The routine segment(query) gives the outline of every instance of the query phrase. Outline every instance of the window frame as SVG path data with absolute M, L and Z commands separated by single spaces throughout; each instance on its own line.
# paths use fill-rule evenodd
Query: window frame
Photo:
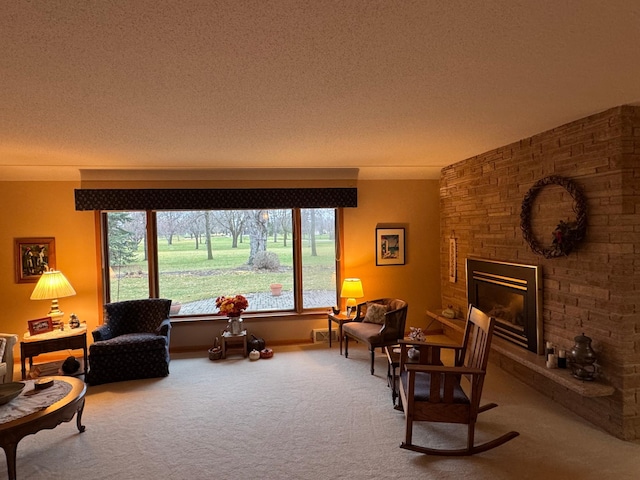
M 319 307 L 303 308 L 303 302 L 304 292 L 302 288 L 303 284 L 303 250 L 302 219 L 301 211 L 311 207 L 292 207 L 292 211 L 293 271 L 294 301 L 293 309 L 263 312 L 259 311 L 249 312 L 245 316 L 252 318 L 275 316 L 298 316 L 308 314 L 315 314 L 326 311 L 326 307 Z M 158 264 L 157 233 L 157 210 L 146 210 L 128 209 L 123 211 L 137 211 L 146 213 L 146 240 L 148 273 L 149 279 L 148 286 L 149 298 L 159 298 L 160 284 Z M 100 231 L 100 249 L 102 269 L 102 291 L 104 303 L 109 303 L 111 298 L 111 287 L 109 279 L 109 247 L 107 235 L 108 229 L 108 214 L 115 210 L 96 210 L 97 220 Z M 343 224 L 343 207 L 334 207 L 335 249 L 335 259 L 336 273 L 335 294 L 336 306 L 340 303 L 339 290 L 343 276 L 342 272 Z M 206 313 L 171 317 L 175 321 L 187 321 L 201 319 L 208 319 L 218 316 L 215 311 Z

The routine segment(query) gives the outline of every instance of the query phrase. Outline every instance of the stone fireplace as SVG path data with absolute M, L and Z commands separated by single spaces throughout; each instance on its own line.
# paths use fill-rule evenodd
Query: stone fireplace
M 544 357 L 521 347 L 510 346 L 501 338 L 495 338 L 490 360 L 512 375 L 616 437 L 628 440 L 640 439 L 640 280 L 640 160 L 640 106 L 620 106 L 570 123 L 448 166 L 441 171 L 440 183 L 441 277 L 441 308 L 451 305 L 463 319 L 468 305 L 467 279 L 464 274 L 451 276 L 449 248 L 451 236 L 457 240 L 457 263 L 452 267 L 461 273 L 465 271 L 467 258 L 479 258 L 500 262 L 537 266 L 542 280 L 539 312 L 542 322 L 542 343 L 549 341 L 560 349 L 571 350 L 576 335 L 584 334 L 592 338 L 599 368 L 597 381 L 587 382 L 561 376 L 558 370 L 544 368 Z M 567 256 L 548 258 L 533 252 L 524 237 L 519 223 L 523 198 L 537 181 L 552 174 L 570 179 L 581 187 L 587 200 L 587 229 L 583 242 Z M 540 192 L 532 208 L 532 233 L 540 245 L 550 245 L 551 234 L 558 221 L 572 215 L 571 198 L 561 186 L 549 186 Z M 595 392 L 596 385 L 604 387 Z
M 514 344 L 537 354 L 543 354 L 543 345 L 542 318 L 539 312 L 541 282 L 537 266 L 527 265 L 473 258 L 467 258 L 466 265 L 468 302 L 476 306 L 489 315 L 496 319 L 495 334 Z

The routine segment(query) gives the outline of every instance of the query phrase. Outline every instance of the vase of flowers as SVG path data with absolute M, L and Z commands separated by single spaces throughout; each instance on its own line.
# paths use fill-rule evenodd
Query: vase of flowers
M 410 332 L 408 336 L 410 340 L 421 342 L 423 342 L 426 340 L 426 336 L 422 329 L 417 327 L 410 327 Z M 407 350 L 407 356 L 412 360 L 417 361 L 420 356 L 420 350 L 412 346 L 412 347 Z
M 242 331 L 242 322 L 241 315 L 244 310 L 248 308 L 248 300 L 242 295 L 236 295 L 234 296 L 220 296 L 216 298 L 216 306 L 221 314 L 227 315 L 228 319 L 228 329 L 232 335 L 239 335 Z
M 410 333 L 408 334 L 408 338 L 412 340 L 417 341 L 423 342 L 426 340 L 426 336 L 422 329 L 417 327 L 410 327 Z

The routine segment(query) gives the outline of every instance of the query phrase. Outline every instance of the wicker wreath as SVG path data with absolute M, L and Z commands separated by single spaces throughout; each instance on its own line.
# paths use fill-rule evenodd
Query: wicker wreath
M 542 255 L 546 258 L 554 258 L 567 255 L 585 238 L 587 222 L 586 198 L 577 184 L 571 180 L 564 177 L 554 175 L 546 177 L 538 181 L 532 186 L 523 199 L 521 213 L 521 228 L 525 239 L 534 253 Z M 544 248 L 537 243 L 531 230 L 531 214 L 533 202 L 540 191 L 547 185 L 558 185 L 566 189 L 574 200 L 573 209 L 576 214 L 575 221 L 566 222 L 561 220 L 552 233 L 553 239 L 551 248 Z

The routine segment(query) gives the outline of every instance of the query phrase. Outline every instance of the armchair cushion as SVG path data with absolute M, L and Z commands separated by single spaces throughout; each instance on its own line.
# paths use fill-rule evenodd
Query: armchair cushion
M 381 325 L 385 324 L 385 315 L 388 310 L 386 305 L 368 302 L 366 306 L 366 313 L 363 322 L 368 323 L 373 323 Z
M 430 400 L 431 378 L 432 374 L 423 372 L 416 372 L 414 382 L 414 402 L 429 402 Z M 467 396 L 458 382 L 453 388 L 453 398 L 452 403 L 463 404 L 469 404 L 470 402 Z M 400 373 L 402 380 L 402 385 L 408 385 L 408 372 L 405 370 Z M 440 388 L 439 398 L 443 398 L 445 395 L 445 389 L 444 382 L 442 382 Z M 437 401 L 440 399 L 436 399 L 433 401 Z
M 350 322 L 343 326 L 343 332 L 348 333 L 348 335 L 357 340 L 362 341 L 370 345 L 377 345 L 382 341 L 383 337 L 381 333 L 382 327 L 380 324 L 365 322 Z
M 153 350 L 166 348 L 166 337 L 157 335 L 152 333 L 133 333 L 121 335 L 104 341 L 94 343 L 91 347 L 91 351 L 93 355 L 106 354 L 121 354 L 135 352 L 148 352 Z

